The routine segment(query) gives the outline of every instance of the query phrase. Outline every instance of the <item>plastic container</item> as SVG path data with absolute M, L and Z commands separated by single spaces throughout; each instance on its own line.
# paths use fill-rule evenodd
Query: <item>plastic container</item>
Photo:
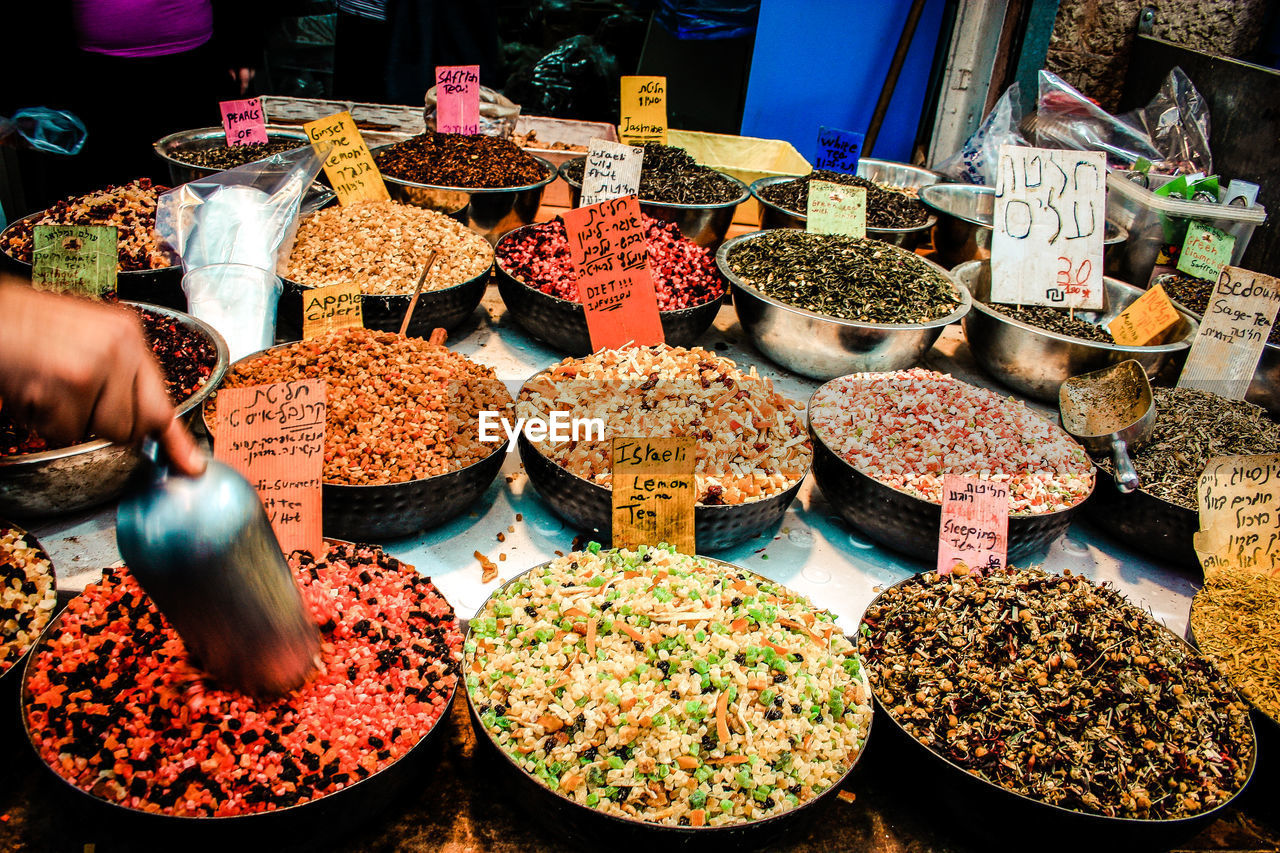
M 1231 262 L 1237 265 L 1243 256 L 1256 227 L 1265 223 L 1267 216 L 1264 206 L 1240 207 L 1159 196 L 1119 173 L 1110 173 L 1107 178 L 1107 219 L 1126 229 L 1129 236 L 1119 260 L 1116 278 L 1146 288 L 1162 247 L 1169 241 L 1168 233 L 1185 234 L 1187 222 L 1196 221 L 1212 226 L 1236 237 Z M 1170 180 L 1171 176 L 1152 176 L 1153 187 L 1157 187 Z M 1178 237 L 1176 243 L 1180 246 L 1182 237 Z
M 733 176 L 749 186 L 755 181 L 763 177 L 805 175 L 812 171 L 812 166 L 789 141 L 671 129 L 668 133 L 668 144 L 684 149 L 699 163 Z M 757 226 L 760 222 L 760 206 L 753 197 L 737 207 L 733 222 Z
M 278 299 L 282 290 L 281 278 L 266 270 L 242 264 L 216 264 L 193 269 L 183 277 L 182 286 L 187 295 L 190 313 L 213 326 L 226 339 L 231 362 L 271 346 L 274 342 Z

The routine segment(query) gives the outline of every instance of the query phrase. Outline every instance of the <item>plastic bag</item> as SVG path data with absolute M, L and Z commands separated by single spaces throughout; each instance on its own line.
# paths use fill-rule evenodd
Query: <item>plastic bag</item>
M 1209 141 L 1210 131 L 1210 117 L 1207 105 L 1191 81 L 1180 67 L 1174 67 L 1167 76 L 1155 98 L 1145 107 L 1120 116 L 1120 120 L 1144 129 L 1148 137 L 1167 163 L 1173 164 L 1180 173 L 1212 172 L 1212 159 Z
M 1028 141 L 1018 129 L 1022 119 L 1019 84 L 1015 82 L 1007 89 L 981 124 L 958 151 L 935 166 L 935 170 L 955 180 L 975 184 L 995 186 L 999 153 L 1001 145 L 1029 146 Z
M 506 91 L 519 98 L 525 109 L 535 115 L 587 120 L 608 120 L 604 116 L 612 116 L 616 122 L 619 95 L 617 59 L 591 36 L 577 35 L 561 41 L 529 69 L 517 72 L 507 81 Z
M 507 138 L 513 135 L 522 107 L 494 90 L 481 86 L 480 91 L 480 108 L 479 133 Z M 436 132 L 436 108 L 437 102 L 436 87 L 432 86 L 426 93 L 424 116 L 426 127 L 429 132 Z
M 63 155 L 74 155 L 79 153 L 87 137 L 87 131 L 82 121 L 72 113 L 45 107 L 33 107 L 19 110 L 10 119 L 0 118 L 0 143 L 9 144 L 11 136 L 15 135 L 32 148 L 44 152 Z
M 739 38 L 754 35 L 760 6 L 759 0 L 661 0 L 654 18 L 661 26 L 678 39 L 695 39 L 700 40 Z

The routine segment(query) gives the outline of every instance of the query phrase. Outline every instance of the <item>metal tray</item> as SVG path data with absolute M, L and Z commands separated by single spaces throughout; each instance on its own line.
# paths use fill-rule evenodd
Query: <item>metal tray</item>
M 1109 536 L 1143 554 L 1199 573 L 1200 564 L 1193 547 L 1193 537 L 1199 528 L 1198 512 L 1161 499 L 1140 489 L 1128 494 L 1119 493 L 1111 474 L 1095 462 L 1097 488 L 1085 511 L 1085 518 Z

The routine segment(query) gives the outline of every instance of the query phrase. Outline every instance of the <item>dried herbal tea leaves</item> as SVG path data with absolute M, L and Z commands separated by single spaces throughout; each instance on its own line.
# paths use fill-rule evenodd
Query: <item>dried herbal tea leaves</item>
M 808 175 L 788 181 L 771 184 L 759 190 L 759 194 L 768 201 L 798 215 L 806 215 L 808 204 L 809 185 L 812 180 L 826 181 L 848 186 L 861 187 L 866 190 L 866 227 L 874 229 L 895 229 L 921 227 L 928 221 L 929 215 L 924 205 L 908 190 L 874 182 L 859 176 L 823 170 L 816 170 Z
M 1085 312 L 1077 310 L 1074 316 L 1066 310 L 1048 306 L 1032 305 L 1019 306 L 991 303 L 987 306 L 998 313 L 1035 327 L 1070 337 L 1114 345 L 1114 340 L 1110 333 L 1104 328 L 1089 322 L 1080 315 Z
M 731 178 L 707 166 L 699 164 L 684 149 L 658 143 L 645 143 L 638 195 L 641 200 L 672 204 L 716 205 L 732 202 L 743 194 L 741 187 Z M 581 185 L 586 159 L 570 160 L 564 167 L 565 176 Z
M 1276 620 L 1280 611 L 1280 579 L 1261 572 L 1238 570 L 1218 570 L 1210 573 L 1206 578 L 1204 587 L 1195 595 L 1190 612 L 1190 623 L 1197 646 L 1249 700 L 1255 703 L 1262 712 L 1280 722 L 1280 623 Z

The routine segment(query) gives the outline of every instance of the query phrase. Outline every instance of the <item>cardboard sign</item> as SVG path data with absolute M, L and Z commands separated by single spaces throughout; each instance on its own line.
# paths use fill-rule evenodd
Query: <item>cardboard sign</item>
M 390 198 L 383 179 L 371 154 L 349 113 L 345 110 L 332 116 L 304 124 L 304 129 L 312 143 L 328 141 L 335 143 L 324 164 L 324 170 L 342 206 L 361 201 L 384 201 Z
M 323 550 L 321 488 L 323 472 L 326 413 L 326 386 L 322 379 L 313 379 L 226 389 L 218 391 L 215 457 L 243 474 L 259 493 L 280 545 L 285 554 L 301 548 L 318 555 Z
M 585 161 L 581 195 L 579 206 L 585 206 L 625 196 L 638 194 L 644 149 L 600 139 L 591 139 L 589 146 L 589 152 Z
M 1215 570 L 1238 569 L 1261 571 L 1274 575 L 1280 572 L 1280 454 L 1247 456 L 1221 456 L 1212 458 L 1197 482 L 1200 528 L 1193 538 L 1193 544 L 1206 575 Z
M 1205 280 L 1216 280 L 1224 267 L 1230 263 L 1236 240 L 1235 236 L 1197 221 L 1191 221 L 1188 226 L 1186 236 L 1179 255 L 1177 270 Z
M 437 132 L 473 135 L 479 133 L 479 95 L 480 89 L 478 65 L 460 66 L 437 66 L 435 75 L 437 98 L 436 127 Z
M 696 455 L 695 440 L 689 437 L 661 438 L 614 438 L 612 444 L 612 547 L 633 549 L 640 545 L 670 544 L 683 554 L 696 554 L 694 524 L 695 489 L 694 468 Z
M 667 82 L 665 76 L 621 76 L 621 88 L 619 138 L 621 142 L 636 145 L 652 142 L 666 144 L 668 123 L 666 100 Z
M 1006 483 L 947 474 L 944 478 L 941 522 L 938 547 L 937 571 L 945 573 L 958 569 L 980 572 L 999 569 L 1006 563 L 1009 504 L 1009 491 Z
M 665 342 L 652 275 L 648 271 L 645 230 L 638 202 L 633 195 L 565 212 L 561 217 L 566 228 L 571 258 L 579 276 L 579 296 L 584 308 L 593 350 L 620 348 L 628 344 L 646 346 Z
M 810 233 L 839 235 L 861 238 L 866 235 L 866 190 L 862 187 L 854 187 L 823 181 L 810 181 L 807 206 L 806 231 Z
M 269 139 L 266 127 L 265 111 L 259 98 L 224 101 L 220 102 L 220 108 L 227 144 L 230 146 L 268 143 Z
M 991 300 L 998 303 L 1044 305 L 1063 308 L 1101 309 L 1104 304 L 1103 269 L 1103 239 L 1105 227 L 1105 155 L 1101 153 L 1002 145 L 994 207 Z
M 36 289 L 71 293 L 96 298 L 117 289 L 117 227 L 112 225 L 76 226 L 64 225 L 37 225 L 32 229 L 33 249 L 32 282 Z
M 1157 284 L 1148 290 L 1108 324 L 1107 328 L 1117 344 L 1125 346 L 1146 346 L 1162 343 L 1166 334 L 1180 321 L 1181 316 L 1161 286 Z
M 1222 271 L 1192 345 L 1177 387 L 1201 389 L 1231 399 L 1242 399 L 1251 381 L 1280 305 L 1280 280 L 1227 265 Z
M 818 132 L 814 168 L 848 174 L 856 174 L 863 143 L 865 139 L 864 134 L 824 126 L 820 126 Z
M 362 293 L 359 284 L 348 282 L 303 290 L 303 339 L 310 339 L 348 328 L 359 328 L 363 326 L 362 307 Z

